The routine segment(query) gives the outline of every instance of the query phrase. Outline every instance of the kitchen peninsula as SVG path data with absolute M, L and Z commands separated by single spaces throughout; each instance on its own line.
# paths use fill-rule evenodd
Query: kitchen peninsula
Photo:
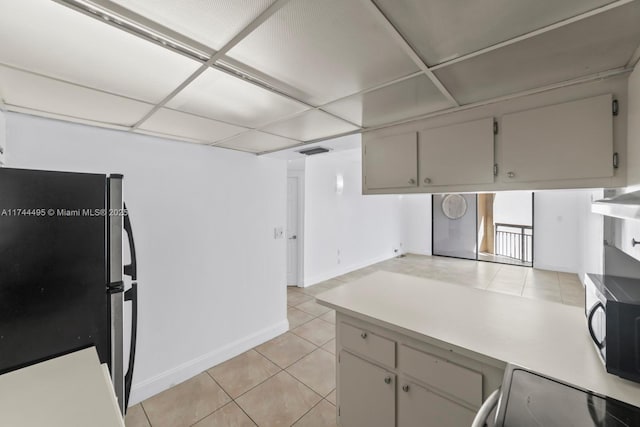
M 387 272 L 379 272 L 318 295 L 316 302 L 336 310 L 336 338 L 338 419 L 343 426 L 408 426 L 426 417 L 443 426 L 470 425 L 476 411 L 491 392 L 499 387 L 507 363 L 515 364 L 571 384 L 635 405 L 640 407 L 640 385 L 607 373 L 589 338 L 584 312 L 578 307 L 508 295 L 427 279 Z

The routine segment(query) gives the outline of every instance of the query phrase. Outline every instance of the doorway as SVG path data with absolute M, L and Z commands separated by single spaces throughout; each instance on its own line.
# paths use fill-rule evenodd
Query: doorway
M 287 286 L 299 286 L 301 282 L 302 270 L 302 214 L 302 203 L 303 175 L 290 172 L 287 178 L 287 225 L 286 229 L 287 245 Z
M 468 194 L 444 194 L 432 196 L 432 255 L 443 256 L 531 267 L 533 266 L 534 193 L 522 191 L 509 192 Z

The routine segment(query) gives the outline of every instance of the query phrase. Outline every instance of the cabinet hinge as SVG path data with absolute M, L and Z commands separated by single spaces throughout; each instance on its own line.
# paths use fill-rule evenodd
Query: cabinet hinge
M 341 414 L 341 409 L 339 405 L 338 410 L 338 416 L 342 415 Z
M 619 112 L 619 105 L 618 100 L 615 100 L 615 98 L 612 102 L 612 115 L 614 116 L 618 116 Z
M 339 364 L 341 360 L 341 356 L 339 353 L 338 355 L 338 362 Z
M 499 132 L 499 128 L 498 123 L 499 122 L 495 121 L 493 123 L 493 131 L 494 135 L 497 135 Z
M 498 176 L 498 164 L 496 164 L 498 163 L 494 164 L 493 168 L 493 172 L 494 176 Z
M 619 155 L 616 151 L 613 155 L 613 167 L 614 169 L 618 169 L 619 167 Z

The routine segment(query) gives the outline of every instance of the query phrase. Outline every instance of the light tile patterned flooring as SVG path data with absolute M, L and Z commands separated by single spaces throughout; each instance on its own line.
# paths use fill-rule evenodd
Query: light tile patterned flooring
M 345 285 L 354 280 L 376 271 L 383 270 L 436 279 L 442 281 L 530 298 L 541 299 L 578 306 L 583 304 L 582 286 L 576 275 L 521 267 L 438 257 L 409 255 L 382 262 L 327 281 L 309 288 L 287 288 L 290 331 L 143 402 L 130 408 L 126 420 L 127 427 L 242 427 L 246 426 L 277 427 L 335 427 L 335 312 L 315 303 L 313 296 L 332 288 Z

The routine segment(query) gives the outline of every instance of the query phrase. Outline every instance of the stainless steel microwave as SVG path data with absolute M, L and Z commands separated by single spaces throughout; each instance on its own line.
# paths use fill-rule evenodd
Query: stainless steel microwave
M 588 274 L 585 283 L 585 312 L 588 330 L 598 353 L 608 372 L 636 382 L 640 382 L 640 279 L 621 277 L 617 276 Z

